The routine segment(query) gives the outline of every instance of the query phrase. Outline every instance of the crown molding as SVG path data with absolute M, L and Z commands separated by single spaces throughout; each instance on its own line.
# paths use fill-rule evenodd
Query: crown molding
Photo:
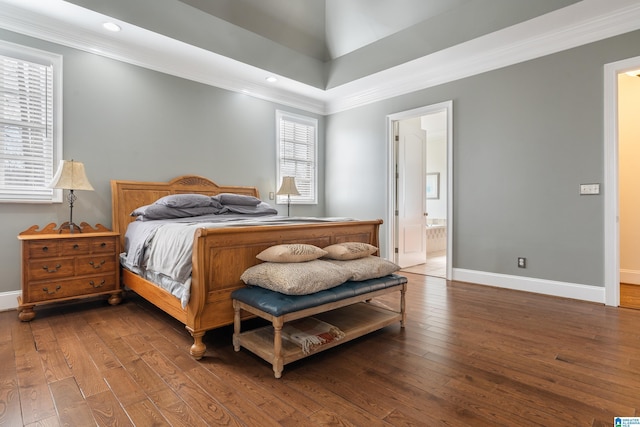
M 327 90 L 319 89 L 279 75 L 277 84 L 266 83 L 265 77 L 273 73 L 120 21 L 124 31 L 114 34 L 106 34 L 100 31 L 101 23 L 111 18 L 60 0 L 0 0 L 0 28 L 131 64 L 321 115 L 332 114 L 536 58 L 635 30 L 640 29 L 640 2 L 632 0 L 585 0 L 514 26 L 507 28 Z
M 582 0 L 583 2 L 505 29 L 475 39 L 360 79 L 329 91 L 325 112 L 331 114 L 446 83 L 558 52 L 639 29 L 640 25 L 640 1 L 611 1 L 608 7 L 601 8 L 603 2 Z M 616 3 L 625 3 L 621 7 L 611 10 Z

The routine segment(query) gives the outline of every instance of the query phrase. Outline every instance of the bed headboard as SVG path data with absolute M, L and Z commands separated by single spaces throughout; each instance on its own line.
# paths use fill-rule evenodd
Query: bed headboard
M 257 188 L 253 187 L 231 186 L 220 186 L 206 178 L 193 175 L 184 175 L 167 182 L 152 182 L 111 180 L 112 204 L 112 229 L 120 234 L 121 249 L 124 245 L 124 236 L 128 224 L 136 218 L 129 216 L 133 210 L 141 206 L 147 205 L 166 195 L 176 194 L 195 193 L 209 195 L 214 195 L 222 193 L 233 193 L 260 197 Z

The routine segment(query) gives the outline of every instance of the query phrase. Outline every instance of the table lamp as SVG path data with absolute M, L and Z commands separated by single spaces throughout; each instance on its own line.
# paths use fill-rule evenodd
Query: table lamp
M 300 194 L 296 187 L 295 182 L 295 177 L 291 176 L 284 176 L 280 188 L 276 194 L 279 195 L 287 195 L 287 203 L 288 207 L 287 214 L 289 217 L 290 213 L 290 199 L 291 195 L 300 195 Z
M 88 190 L 93 191 L 94 189 L 89 182 L 86 176 L 83 163 L 72 160 L 61 160 L 59 164 L 58 169 L 51 182 L 49 187 L 58 189 L 69 190 L 67 198 L 70 209 L 70 215 L 68 224 L 63 224 L 60 228 L 60 233 L 64 229 L 68 228 L 72 234 L 76 228 L 81 233 L 81 227 L 73 223 L 73 207 L 74 203 L 77 198 L 74 193 L 74 190 Z

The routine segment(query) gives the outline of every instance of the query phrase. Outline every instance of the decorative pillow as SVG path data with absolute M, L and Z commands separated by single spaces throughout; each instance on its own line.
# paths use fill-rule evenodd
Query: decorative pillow
M 232 205 L 251 206 L 255 206 L 259 204 L 261 200 L 253 196 L 237 194 L 229 193 L 223 193 L 216 195 L 211 198 L 219 202 L 224 205 Z
M 328 246 L 323 249 L 329 253 L 324 257 L 336 260 L 349 260 L 361 258 L 374 254 L 378 248 L 370 244 L 359 242 L 345 242 Z
M 210 196 L 199 194 L 174 194 L 172 195 L 164 196 L 156 201 L 155 204 L 178 208 L 183 208 L 204 207 L 213 206 L 214 202 Z
M 329 262 L 321 260 L 314 260 L 302 263 L 279 263 L 265 262 L 246 269 L 241 276 L 241 280 L 248 285 L 259 286 L 274 291 L 289 295 L 303 295 L 317 292 L 337 286 L 348 280 L 351 274 L 349 271 Z
M 357 259 L 344 261 L 338 260 L 326 260 L 329 262 L 339 266 L 349 271 L 351 275 L 349 280 L 361 281 L 386 276 L 399 270 L 400 268 L 397 264 L 377 256 L 370 256 Z
M 180 208 L 175 208 L 157 204 L 153 204 L 140 207 L 134 210 L 131 214 L 141 220 L 155 220 L 179 218 L 183 218 L 211 214 L 216 214 L 220 212 L 220 209 L 214 206 L 204 207 Z
M 282 244 L 269 247 L 258 254 L 256 257 L 263 261 L 279 263 L 291 263 L 304 262 L 314 260 L 326 255 L 327 252 L 315 246 L 306 244 Z

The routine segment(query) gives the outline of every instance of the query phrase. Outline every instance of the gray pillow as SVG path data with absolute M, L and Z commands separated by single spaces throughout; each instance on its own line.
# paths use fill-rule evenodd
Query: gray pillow
M 191 217 L 210 214 L 216 214 L 220 212 L 220 209 L 214 206 L 185 208 L 176 208 L 153 203 L 155 204 L 142 206 L 134 210 L 131 214 L 141 220 L 156 220 Z
M 265 262 L 246 269 L 241 276 L 241 280 L 248 285 L 258 286 L 288 295 L 302 295 L 314 293 L 340 285 L 349 279 L 351 273 L 347 270 L 326 261 L 318 260 L 312 260 L 307 262 L 295 263 L 277 263 Z
M 265 202 L 261 202 L 255 206 L 251 205 L 233 205 L 229 204 L 225 205 L 221 205 L 222 207 L 220 213 L 223 214 L 241 214 L 261 216 L 264 215 L 277 215 L 278 211 Z
M 199 194 L 192 194 L 176 194 L 165 196 L 157 200 L 155 204 L 178 208 L 185 208 L 204 207 L 213 206 L 214 202 L 210 196 Z
M 385 276 L 393 273 L 399 270 L 400 268 L 397 264 L 377 256 L 370 256 L 362 258 L 344 261 L 340 260 L 326 260 L 350 272 L 350 276 L 349 280 L 356 281 L 361 281 Z
M 212 197 L 212 199 L 216 200 L 222 204 L 225 205 L 253 206 L 258 205 L 261 201 L 261 200 L 253 196 L 229 193 L 222 193 Z

